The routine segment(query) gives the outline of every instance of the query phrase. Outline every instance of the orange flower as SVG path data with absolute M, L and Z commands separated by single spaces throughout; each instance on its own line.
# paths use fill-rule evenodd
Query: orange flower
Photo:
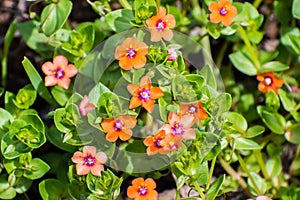
M 265 93 L 270 91 L 273 90 L 278 96 L 278 91 L 277 89 L 283 86 L 284 81 L 277 76 L 272 72 L 265 72 L 267 73 L 259 74 L 256 76 L 257 80 L 261 82 L 258 84 L 258 88 L 261 92 Z
M 126 87 L 132 96 L 133 96 L 130 101 L 129 109 L 132 109 L 137 107 L 141 105 L 151 114 L 154 108 L 154 100 L 159 98 L 163 96 L 164 94 L 162 90 L 158 87 L 152 87 L 151 82 L 151 80 L 149 76 L 143 76 L 140 81 L 140 85 L 134 84 L 130 84 Z
M 93 175 L 97 176 L 101 176 L 101 171 L 105 170 L 103 164 L 107 162 L 108 158 L 104 152 L 96 152 L 96 148 L 93 146 L 84 146 L 83 151 L 84 152 L 76 151 L 71 159 L 75 164 L 76 162 L 76 169 L 77 175 L 85 175 L 89 173 L 90 171 Z
M 164 146 L 163 144 L 165 137 L 165 132 L 164 130 L 160 130 L 153 136 L 149 136 L 144 140 L 144 144 L 148 147 L 147 150 L 147 155 L 149 156 L 158 153 L 163 154 L 167 154 L 168 152 Z
M 146 55 L 148 52 L 148 46 L 143 42 L 139 42 L 136 38 L 132 37 L 134 38 L 129 38 L 125 39 L 123 43 L 119 46 L 116 48 L 115 55 L 114 55 L 117 60 L 119 60 L 119 64 L 121 68 L 125 70 L 129 70 L 133 68 L 139 68 L 143 67 L 146 63 Z
M 156 185 L 156 184 L 152 178 L 148 178 L 145 180 L 142 178 L 137 178 L 132 181 L 132 186 L 129 186 L 127 190 L 127 195 L 129 198 L 133 198 L 135 200 L 157 200 L 158 198 L 158 194 L 156 190 L 155 191 Z
M 87 95 L 84 95 L 83 99 L 82 100 L 79 104 L 78 107 L 80 112 L 82 116 L 85 116 L 96 107 L 94 104 L 90 103 Z
M 210 17 L 210 21 L 214 23 L 219 23 L 221 22 L 224 26 L 228 26 L 231 25 L 232 21 L 233 18 L 237 16 L 237 11 L 236 7 L 233 6 L 230 1 L 226 0 L 221 0 L 218 2 L 211 2 L 210 6 L 209 4 L 209 9 L 211 12 Z
M 194 117 L 194 119 L 193 123 L 198 123 L 199 119 L 201 120 L 205 120 L 208 116 L 208 115 L 204 109 L 203 110 L 202 103 L 200 101 L 199 102 L 187 104 L 181 104 L 180 107 L 180 113 L 183 115 L 190 115 Z
M 42 66 L 42 70 L 45 74 L 46 75 L 45 80 L 45 86 L 51 86 L 58 85 L 63 88 L 68 89 L 71 80 L 69 79 L 76 75 L 78 71 L 76 67 L 72 64 L 68 64 L 68 62 L 67 58 L 61 55 L 59 55 L 55 57 L 54 56 L 53 63 L 49 61 L 43 64 Z
M 137 121 L 134 117 L 127 115 L 123 115 L 116 118 L 108 119 L 103 120 L 103 121 L 101 124 L 102 127 L 105 133 L 106 132 L 107 133 L 106 138 L 107 140 L 111 142 L 115 142 L 118 138 L 118 137 L 123 141 L 125 141 L 131 138 L 132 134 L 132 130 L 130 129 L 134 128 L 137 122 Z
M 168 118 L 168 120 L 169 124 L 166 124 L 160 129 L 165 130 L 166 134 L 171 134 L 175 136 L 179 136 L 186 140 L 195 139 L 196 137 L 196 135 L 194 129 L 190 127 L 193 125 L 194 117 L 189 115 L 185 115 L 181 116 L 173 112 L 170 112 Z
M 170 29 L 175 27 L 176 23 L 174 16 L 170 14 L 166 15 L 166 10 L 164 7 L 160 7 L 157 12 L 156 16 L 152 16 L 152 17 L 146 20 L 146 23 L 151 32 L 151 41 L 156 42 L 161 40 L 162 38 L 166 40 L 166 41 L 170 41 L 171 40 L 173 36 L 173 32 Z

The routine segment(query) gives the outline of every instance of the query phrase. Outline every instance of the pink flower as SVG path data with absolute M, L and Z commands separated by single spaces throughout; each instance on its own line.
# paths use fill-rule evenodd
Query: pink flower
M 168 118 L 169 124 L 165 124 L 161 129 L 165 130 L 166 134 L 171 134 L 175 136 L 181 136 L 182 138 L 188 140 L 197 138 L 196 137 L 196 135 L 194 129 L 190 127 L 192 126 L 194 121 L 194 117 L 190 115 L 186 115 L 180 116 L 173 112 L 170 112 Z
M 167 60 L 169 61 L 173 61 L 177 60 L 178 56 L 175 50 L 171 48 L 172 49 L 168 49 L 168 51 L 167 51 L 169 55 Z
M 68 64 L 68 62 L 67 58 L 61 55 L 59 55 L 55 57 L 54 56 L 53 63 L 49 61 L 43 64 L 42 66 L 42 70 L 46 76 L 45 79 L 45 86 L 49 86 L 60 85 L 58 86 L 65 88 L 63 89 L 68 89 L 71 80 L 69 79 L 76 75 L 78 71 L 76 67 L 72 64 Z
M 104 152 L 96 152 L 96 148 L 93 146 L 84 146 L 83 151 L 84 152 L 76 151 L 74 154 L 72 158 L 71 158 L 74 163 L 76 163 L 76 169 L 77 175 L 85 175 L 89 173 L 90 171 L 93 175 L 97 176 L 101 176 L 101 171 L 104 171 L 104 167 L 103 164 L 107 162 L 108 158 Z
M 82 100 L 79 104 L 78 107 L 80 112 L 82 116 L 85 116 L 96 107 L 94 104 L 90 103 L 87 95 L 84 95 L 83 99 Z

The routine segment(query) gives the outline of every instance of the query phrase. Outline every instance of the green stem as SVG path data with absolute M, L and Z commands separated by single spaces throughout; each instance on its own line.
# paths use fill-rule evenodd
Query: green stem
M 224 60 L 225 53 L 227 49 L 229 44 L 228 40 L 225 40 L 225 41 L 222 46 L 219 52 L 217 57 L 216 62 L 217 67 L 218 67 L 220 68 L 222 64 L 223 58 Z
M 211 180 L 213 173 L 216 161 L 216 157 L 214 157 L 211 163 L 211 165 L 208 179 L 206 185 L 206 190 L 208 190 L 209 189 Z
M 293 173 L 293 169 L 296 162 L 300 155 L 300 145 L 298 145 L 297 150 L 291 165 L 290 164 L 289 174 L 291 175 Z
M 119 2 L 122 6 L 122 7 L 127 9 L 131 9 L 131 5 L 129 4 L 127 0 L 119 0 Z
M 255 0 L 253 4 L 254 7 L 257 8 L 258 8 L 261 3 L 263 0 Z
M 201 8 L 199 4 L 199 1 L 197 0 L 191 0 L 192 7 L 193 13 L 196 19 L 198 16 L 199 21 L 201 17 Z
M 252 196 L 251 195 L 249 191 L 248 185 L 242 177 L 225 161 L 221 158 L 219 160 L 221 165 L 226 172 L 231 176 L 238 181 L 240 185 L 243 189 L 248 195 L 248 196 Z
M 2 81 L 1 83 L 4 88 L 6 87 L 6 83 L 7 71 L 7 57 L 3 56 L 2 60 L 1 64 L 2 62 Z
M 261 192 L 252 176 L 251 175 L 248 169 L 247 168 L 245 163 L 243 159 L 237 151 L 236 153 L 237 157 L 240 164 L 245 173 L 246 173 L 248 177 L 252 183 L 255 190 L 257 194 L 261 194 Z
M 158 8 L 159 8 L 161 4 L 160 1 L 161 0 L 156 0 L 156 4 Z
M 30 199 L 27 194 L 26 192 L 22 193 L 24 194 L 26 200 L 30 200 Z
M 202 200 L 205 200 L 206 198 L 199 185 L 197 182 L 194 182 L 194 185 Z
M 259 69 L 260 67 L 260 63 L 257 56 L 256 49 L 255 51 L 253 46 L 252 46 L 250 41 L 246 33 L 246 32 L 242 26 L 239 26 L 238 29 L 239 32 L 248 50 L 252 60 L 253 60 L 254 64 L 256 69 Z
M 268 173 L 266 169 L 265 163 L 262 157 L 262 155 L 260 151 L 261 150 L 254 150 L 253 152 L 255 157 L 256 157 L 258 163 L 261 169 L 263 174 L 266 179 L 266 180 L 270 180 L 269 174 Z

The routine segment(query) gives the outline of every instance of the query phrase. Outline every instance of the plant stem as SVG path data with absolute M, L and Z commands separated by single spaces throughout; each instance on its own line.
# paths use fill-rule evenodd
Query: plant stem
M 197 182 L 194 182 L 194 185 L 202 200 L 205 200 L 206 198 L 199 185 Z
M 249 191 L 248 185 L 242 177 L 225 161 L 221 158 L 219 160 L 221 165 L 226 172 L 231 176 L 238 181 L 240 185 L 246 193 L 247 193 L 250 197 L 251 195 Z
M 129 4 L 127 0 L 119 0 L 119 2 L 122 6 L 122 7 L 127 9 L 131 9 L 131 5 Z
M 256 157 L 258 163 L 261 169 L 263 174 L 266 179 L 266 180 L 270 180 L 269 174 L 268 173 L 266 169 L 266 167 L 264 161 L 262 157 L 262 155 L 260 151 L 261 150 L 254 150 L 253 152 L 255 157 Z
M 216 161 L 216 157 L 214 157 L 211 163 L 211 165 L 208 179 L 206 185 L 206 190 L 208 190 L 210 186 L 210 183 L 213 173 Z
M 258 59 L 256 49 L 255 51 L 253 46 L 252 46 L 250 41 L 246 33 L 246 32 L 242 26 L 239 26 L 238 29 L 239 32 L 248 50 L 252 60 L 253 60 L 255 68 L 258 69 L 260 68 L 260 63 Z
M 180 190 L 176 190 L 176 198 L 174 199 L 178 200 L 180 194 Z
M 263 0 L 255 0 L 253 4 L 254 7 L 257 8 L 258 8 L 261 3 Z
M 248 169 L 247 168 L 245 163 L 243 159 L 237 151 L 236 153 L 237 157 L 240 164 L 240 165 L 244 171 L 245 172 L 252 183 L 254 188 L 257 193 L 257 194 L 261 194 L 261 192 L 252 176 L 251 175 Z

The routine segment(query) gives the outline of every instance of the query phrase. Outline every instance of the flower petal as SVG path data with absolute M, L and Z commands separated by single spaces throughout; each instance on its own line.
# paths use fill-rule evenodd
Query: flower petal
M 182 120 L 182 124 L 184 128 L 189 128 L 193 125 L 194 117 L 190 115 L 183 115 L 181 119 Z
M 53 76 L 46 76 L 45 79 L 45 86 L 53 86 L 57 84 L 58 82 L 58 80 Z
M 218 12 L 218 11 L 220 7 L 218 3 L 219 2 L 211 2 L 208 9 L 210 10 L 208 11 L 214 12 Z
M 167 16 L 166 14 L 165 20 L 168 24 L 168 28 L 174 28 L 176 24 L 176 21 L 174 16 L 170 14 L 168 14 Z
M 90 168 L 91 173 L 96 176 L 101 176 L 101 171 L 104 171 L 104 166 L 99 164 L 96 164 Z
M 53 65 L 57 68 L 58 67 L 62 68 L 64 71 L 65 69 L 66 68 L 68 64 L 68 60 L 65 56 L 59 55 L 55 57 L 54 57 L 53 61 Z
M 143 142 L 145 144 L 143 145 L 150 146 L 154 144 L 154 140 L 152 136 L 149 136 L 145 138 Z
M 172 39 L 173 35 L 173 31 L 169 29 L 167 29 L 163 31 L 163 35 L 162 36 L 166 41 L 170 41 Z
M 62 78 L 57 80 L 57 82 L 58 86 L 59 86 L 65 89 L 68 89 L 71 81 L 70 78 L 64 77 Z
M 151 31 L 151 39 L 149 39 L 153 42 L 157 42 L 161 40 L 162 38 L 162 33 L 155 29 L 156 28 L 152 28 L 150 29 Z
M 70 78 L 76 75 L 78 72 L 77 68 L 74 66 L 76 65 L 70 64 L 65 68 L 65 76 L 69 78 Z
M 98 161 L 102 164 L 106 163 L 108 159 L 107 155 L 103 152 L 100 152 L 96 153 L 95 157 L 97 161 Z
M 45 75 L 52 75 L 53 74 L 53 70 L 55 70 L 54 65 L 53 67 L 53 63 L 48 61 L 49 62 L 45 62 L 42 66 L 42 70 Z
M 76 169 L 77 175 L 85 175 L 89 173 L 90 171 L 90 167 L 86 165 L 80 164 L 76 164 Z
M 132 66 L 137 69 L 140 68 L 142 68 L 144 65 L 145 67 L 145 65 L 147 61 L 146 57 L 143 55 L 136 54 L 138 55 L 133 59 L 132 60 Z
M 112 131 L 108 132 L 106 136 L 106 140 L 108 140 L 110 142 L 114 142 L 118 139 L 119 133 L 115 131 Z
M 127 89 L 131 95 L 137 95 L 138 89 L 139 89 L 139 85 L 135 84 L 128 84 L 127 87 Z
M 137 97 L 132 97 L 130 100 L 129 109 L 132 109 L 140 106 L 141 104 L 142 106 L 142 101 Z
M 194 129 L 192 128 L 187 128 L 189 129 L 185 129 L 183 136 L 182 134 L 183 139 L 189 140 L 196 139 L 196 135 Z
M 119 137 L 122 141 L 126 141 L 130 139 L 132 135 L 132 130 L 128 129 L 125 129 L 119 132 Z
M 134 186 L 129 186 L 127 189 L 127 196 L 130 198 L 137 198 L 135 197 L 139 196 L 137 189 L 138 188 L 132 187 Z
M 84 146 L 83 148 L 83 152 L 84 154 L 88 154 L 94 156 L 96 155 L 96 147 L 92 146 Z
M 144 179 L 142 178 L 137 178 L 132 181 L 132 185 L 136 187 L 137 188 L 139 188 L 137 187 L 144 183 Z
M 142 106 L 148 111 L 146 112 L 152 113 L 154 108 L 154 100 L 150 99 L 148 101 L 144 102 L 142 102 Z
M 180 117 L 174 112 L 170 112 L 168 116 L 168 120 L 169 124 L 173 125 L 172 124 L 179 121 L 180 119 Z
M 148 190 L 152 190 L 156 188 L 156 185 L 155 181 L 151 178 L 147 178 L 145 181 L 145 182 L 147 185 Z
M 157 99 L 163 96 L 164 96 L 164 92 L 158 87 L 153 87 L 153 89 L 152 87 L 150 91 L 151 95 L 152 100 L 153 99 Z
M 73 155 L 72 159 L 71 157 L 72 162 L 77 163 L 82 163 L 80 164 L 84 163 L 83 157 L 83 153 L 79 151 L 76 151 Z
M 122 116 L 119 118 L 123 121 L 125 129 L 126 128 L 131 129 L 135 127 L 137 122 L 136 118 L 132 116 L 126 115 Z
M 154 190 L 152 190 L 148 192 L 147 196 L 147 200 L 157 200 L 158 198 L 158 192 Z
M 101 125 L 103 129 L 105 132 L 109 132 L 109 131 L 113 130 L 114 126 L 114 119 L 113 118 L 111 119 L 106 119 L 102 121 Z
M 129 70 L 133 68 L 132 62 L 130 58 L 125 57 L 125 58 L 120 59 L 119 64 L 120 67 L 125 70 Z
M 218 23 L 222 21 L 222 18 L 219 13 L 211 13 L 210 16 L 210 21 L 213 23 Z

